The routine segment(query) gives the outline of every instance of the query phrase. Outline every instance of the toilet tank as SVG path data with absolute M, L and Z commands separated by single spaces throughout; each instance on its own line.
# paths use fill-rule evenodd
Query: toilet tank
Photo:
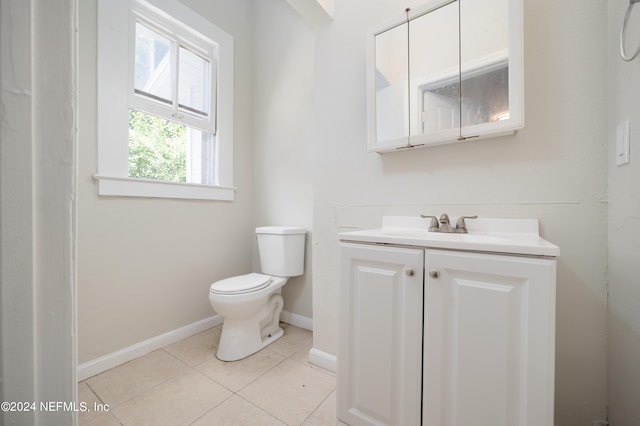
M 304 254 L 306 230 L 298 227 L 282 226 L 267 226 L 256 228 L 256 233 L 260 258 L 261 272 L 268 275 L 273 275 L 283 277 L 290 277 L 302 275 L 304 271 Z

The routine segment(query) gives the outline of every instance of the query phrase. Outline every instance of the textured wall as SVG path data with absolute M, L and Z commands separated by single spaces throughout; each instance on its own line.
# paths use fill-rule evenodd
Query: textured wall
M 609 22 L 608 64 L 609 78 L 609 122 L 608 129 L 609 153 L 608 157 L 609 229 L 609 251 L 608 360 L 607 364 L 610 424 L 614 426 L 634 426 L 640 424 L 640 370 L 638 362 L 640 358 L 640 188 L 640 157 L 640 110 L 638 103 L 640 96 L 640 57 L 631 62 L 623 62 L 618 52 L 619 35 L 628 1 L 610 0 L 608 4 Z M 630 123 L 631 150 L 630 164 L 619 166 L 615 165 L 616 127 L 627 119 Z M 628 26 L 628 36 L 627 51 L 634 52 L 640 39 L 640 5 L 636 5 Z
M 24 1 L 0 0 L 0 400 L 9 402 L 74 401 L 77 393 L 75 366 L 76 355 L 75 338 L 75 263 L 76 221 L 75 186 L 76 136 L 75 2 L 68 0 L 53 3 L 45 0 Z M 55 413 L 37 410 L 15 411 L 3 409 L 0 413 L 0 424 L 75 424 L 76 413 L 62 410 Z

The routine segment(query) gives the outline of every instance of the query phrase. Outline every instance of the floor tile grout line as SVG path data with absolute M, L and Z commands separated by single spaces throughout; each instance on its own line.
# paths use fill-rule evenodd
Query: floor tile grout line
M 320 368 L 315 368 L 308 360 L 308 356 L 306 357 L 300 353 L 308 347 L 309 343 L 305 337 L 302 335 L 293 338 L 291 346 L 283 345 L 284 353 L 279 352 L 268 347 L 261 349 L 280 358 L 276 363 L 253 378 L 236 391 L 231 389 L 198 369 L 197 367 L 207 362 L 210 358 L 204 360 L 192 366 L 187 363 L 188 356 L 182 358 L 166 349 L 169 345 L 156 349 L 163 351 L 165 355 L 169 355 L 173 359 L 179 361 L 181 367 L 175 372 L 158 383 L 114 406 L 116 408 L 139 397 L 145 393 L 150 392 L 182 374 L 186 373 L 190 370 L 200 376 L 208 379 L 230 392 L 227 397 L 188 424 L 192 424 L 219 407 L 231 398 L 235 396 L 249 403 L 269 416 L 274 419 L 285 424 L 289 424 L 267 409 L 263 408 L 240 394 L 245 389 L 269 373 L 274 369 L 282 365 L 286 360 L 290 360 L 297 364 L 311 369 L 312 368 L 326 376 L 335 378 L 335 376 L 324 371 Z M 309 420 L 318 410 L 335 390 L 335 386 L 311 411 L 304 419 L 301 424 Z M 104 403 L 103 399 L 93 387 L 88 382 L 89 378 L 83 381 L 98 400 Z M 124 424 L 111 409 L 110 415 L 121 424 Z M 207 330 L 204 330 L 196 335 L 205 333 L 218 327 L 213 327 Z M 142 358 L 155 351 L 152 351 L 142 356 L 135 359 Z M 302 343 L 296 342 L 299 337 Z M 188 337 L 182 340 L 188 339 L 194 335 Z M 307 361 L 302 361 L 304 357 Z
M 162 351 L 178 361 L 184 366 L 180 369 L 178 369 L 175 373 L 164 379 L 159 383 L 156 384 L 151 387 L 146 389 L 135 395 L 126 400 L 122 401 L 117 404 L 107 404 L 112 408 L 117 407 L 133 399 L 139 395 L 146 392 L 167 381 L 173 378 L 179 374 L 184 368 L 191 368 L 182 361 L 163 349 L 164 348 L 159 348 L 136 358 L 102 372 L 84 380 L 82 382 L 86 383 L 97 397 L 101 401 L 106 404 L 102 397 L 101 398 L 97 391 L 92 388 L 89 382 L 90 379 L 97 377 L 108 372 L 119 368 L 125 365 L 141 359 L 155 352 Z
M 186 361 L 181 358 L 177 355 L 166 349 L 169 347 L 183 342 L 189 339 L 206 333 L 217 329 L 221 326 L 216 326 L 187 337 L 183 339 L 160 348 L 177 359 L 186 364 Z M 194 368 L 203 363 L 207 361 L 212 357 L 215 357 L 218 349 L 218 345 L 211 348 L 213 355 L 204 360 L 197 363 L 193 365 L 187 365 L 190 367 Z
M 164 384 L 170 380 L 177 377 L 182 374 L 188 370 L 192 370 L 192 372 L 197 373 L 205 378 L 210 380 L 232 393 L 229 396 L 206 412 L 201 416 L 194 420 L 190 424 L 194 422 L 198 419 L 217 407 L 232 396 L 234 395 L 234 392 L 218 382 L 192 367 L 186 366 L 178 372 L 162 382 L 138 394 L 124 402 L 115 407 L 116 408 L 121 405 L 134 399 Z M 114 412 L 110 410 L 114 417 L 119 421 L 121 425 L 128 426 L 121 420 L 117 416 Z
M 93 394 L 102 404 L 106 404 L 103 400 L 91 386 L 88 382 L 84 381 L 80 383 L 85 383 L 85 384 Z
M 110 410 L 109 414 L 110 414 L 118 421 L 121 426 L 123 426 L 125 425 L 123 420 L 120 419 L 115 413 Z
M 234 393 L 238 393 L 240 392 L 247 387 L 252 384 L 260 378 L 262 377 L 270 371 L 284 362 L 287 358 L 279 354 L 275 354 L 282 357 L 282 359 L 277 362 L 277 363 L 269 368 L 246 384 L 236 392 Z M 271 352 L 274 353 L 276 352 Z
M 279 356 L 284 357 L 279 362 L 255 378 L 237 391 L 239 392 L 275 368 L 286 360 L 290 360 L 300 364 L 304 364 L 292 359 L 291 359 L 299 350 L 303 348 L 303 346 L 301 346 L 294 351 L 293 353 L 288 356 L 283 355 L 275 351 L 271 350 L 267 346 L 261 350 L 273 353 Z
M 182 359 L 168 351 L 164 350 L 166 346 L 159 349 L 162 350 L 195 371 L 225 388 L 235 394 L 239 392 L 279 365 L 286 360 L 292 358 L 298 351 L 304 347 L 303 345 L 296 349 L 293 353 L 287 356 L 270 349 L 266 347 L 260 350 L 274 354 L 282 358 L 282 359 L 259 375 L 254 378 L 239 389 L 235 391 L 196 368 L 208 361 L 208 359 L 201 362 L 196 365 L 192 366 L 187 365 Z M 213 326 L 211 329 L 205 330 L 199 334 L 203 333 L 214 328 Z M 245 358 L 247 358 L 255 354 L 251 354 Z M 188 337 L 182 340 L 188 339 Z M 292 359 L 295 362 L 299 362 Z
M 273 413 L 261 407 L 252 401 L 242 396 L 243 395 L 236 394 L 236 396 L 247 402 L 261 411 L 267 414 L 271 417 L 282 423 L 286 425 L 289 425 L 283 420 L 278 417 Z
M 231 391 L 231 395 L 230 395 L 220 402 L 197 418 L 190 422 L 189 425 L 192 425 L 202 418 L 209 414 L 209 413 L 217 408 L 223 404 L 235 395 L 237 395 L 235 393 Z
M 293 425 L 282 419 L 275 414 L 271 412 L 266 408 L 263 408 L 251 400 L 246 398 L 242 395 L 238 394 L 238 396 L 246 400 L 266 412 L 275 417 L 280 421 L 289 426 L 299 426 L 303 425 L 306 421 L 312 417 L 320 407 L 331 395 L 336 389 L 335 384 L 327 394 L 317 405 L 315 405 L 303 420 L 302 422 Z M 283 363 L 288 360 L 292 361 L 295 364 L 300 365 L 313 371 L 322 373 L 322 372 L 314 368 L 310 364 L 305 365 L 294 360 L 293 359 L 285 358 L 278 365 Z M 323 375 L 336 379 L 330 375 L 323 372 L 323 374 Z M 269 371 L 277 367 L 278 366 L 273 366 Z M 265 375 L 269 372 L 265 372 L 264 375 Z M 258 380 L 257 377 L 254 382 Z M 244 387 L 248 387 L 248 385 Z
M 263 349 L 276 355 L 282 357 L 282 359 L 268 369 L 264 371 L 242 387 L 236 391 L 231 389 L 202 372 L 193 367 L 192 368 L 200 374 L 229 390 L 233 394 L 190 423 L 191 425 L 221 405 L 233 396 L 236 396 L 249 403 L 268 415 L 273 418 L 286 425 L 289 425 L 284 420 L 278 417 L 273 413 L 255 404 L 255 403 L 241 395 L 240 392 L 247 387 L 272 370 L 290 358 L 282 355 L 276 352 L 268 350 L 265 348 Z
M 203 364 L 208 361 L 206 360 L 190 368 L 201 375 L 221 386 L 228 390 L 233 394 L 237 395 L 242 398 L 242 396 L 238 393 L 247 387 L 279 365 L 289 358 L 282 355 L 274 351 L 268 350 L 267 348 L 263 348 L 262 351 L 269 352 L 277 356 L 282 358 L 275 364 L 267 369 L 237 390 L 237 391 L 230 388 L 217 380 L 196 368 L 198 366 Z M 252 354 L 248 356 L 255 355 Z M 273 416 L 270 412 L 269 414 Z
M 117 404 L 113 405 L 109 404 L 111 412 L 113 408 L 117 408 L 128 402 L 129 402 L 138 397 L 164 384 L 170 380 L 176 377 L 180 374 L 191 367 L 184 366 L 168 377 L 148 388 L 125 400 Z
M 305 361 L 301 361 L 293 358 L 294 354 L 290 357 L 286 359 L 288 359 L 302 365 L 306 366 L 322 373 L 330 377 L 336 378 L 335 373 L 332 372 L 309 362 L 308 359 Z
M 230 388 L 226 385 L 222 383 L 215 379 L 216 378 L 211 377 L 204 372 L 199 370 L 194 367 L 192 367 L 192 371 L 193 370 L 204 377 L 210 380 L 227 390 L 233 394 L 236 394 L 237 392 Z
M 312 417 L 320 408 L 329 397 L 335 392 L 336 388 L 334 387 L 321 402 L 317 405 L 301 423 L 301 425 L 305 425 L 303 424 Z
M 178 357 L 172 353 L 166 350 L 165 349 L 166 346 L 158 349 L 159 350 L 161 350 L 181 363 L 186 367 L 189 368 L 193 368 L 193 367 L 189 365 L 183 360 Z
M 232 391 L 235 395 L 244 400 L 284 424 L 289 425 L 286 421 L 280 418 L 268 410 L 257 405 L 252 401 L 244 397 L 240 392 L 264 376 L 287 360 L 291 360 L 297 364 L 304 365 L 306 364 L 292 358 L 299 352 L 299 351 L 305 347 L 306 343 L 301 345 L 288 355 L 284 355 L 268 347 L 263 348 L 262 351 L 270 352 L 283 358 L 281 360 L 257 376 L 252 380 L 236 391 Z M 308 415 L 301 424 L 309 418 L 331 394 L 334 390 L 332 390 Z M 306 366 L 310 368 L 307 361 Z
M 191 368 L 208 379 L 223 387 L 227 390 L 231 392 L 231 395 L 229 396 L 196 419 L 193 420 L 190 424 L 197 422 L 198 420 L 217 408 L 232 397 L 236 396 L 249 403 L 265 413 L 286 425 L 287 423 L 281 419 L 276 416 L 272 413 L 240 395 L 239 392 L 254 382 L 263 375 L 270 371 L 278 365 L 279 365 L 287 359 L 283 357 L 279 362 L 252 380 L 241 388 L 236 391 L 233 390 L 209 376 L 193 367 Z M 279 356 L 281 355 L 274 352 L 271 352 Z
M 78 384 L 84 383 L 90 391 L 102 404 L 106 404 L 102 399 L 90 385 L 86 380 L 81 382 Z M 95 418 L 89 422 L 89 425 L 94 422 L 100 417 L 104 415 L 108 415 L 107 416 L 111 415 L 112 416 L 122 425 L 122 423 L 118 417 L 113 413 L 109 410 L 108 412 L 100 414 L 97 418 Z M 80 425 L 80 418 L 78 415 L 78 425 Z M 110 404 L 109 407 L 110 408 Z

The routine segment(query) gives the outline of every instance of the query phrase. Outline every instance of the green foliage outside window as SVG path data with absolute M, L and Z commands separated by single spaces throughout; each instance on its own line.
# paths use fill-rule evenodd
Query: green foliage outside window
M 186 126 L 182 125 L 135 110 L 129 110 L 129 176 L 134 177 L 158 179 L 163 181 L 186 182 Z

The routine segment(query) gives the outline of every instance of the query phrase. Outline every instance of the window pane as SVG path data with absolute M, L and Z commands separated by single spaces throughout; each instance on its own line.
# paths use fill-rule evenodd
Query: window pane
M 171 73 L 171 41 L 136 21 L 135 62 L 135 76 L 134 87 L 137 93 L 171 104 L 173 96 Z
M 187 160 L 187 170 L 186 174 L 188 183 L 214 184 L 213 169 L 212 164 L 214 164 L 213 153 L 213 135 L 207 132 L 203 132 L 199 130 L 191 128 L 187 128 L 186 136 Z
M 129 176 L 155 179 L 167 181 L 186 182 L 186 153 L 185 144 L 186 126 L 179 124 L 138 111 L 130 110 L 129 119 Z
M 209 112 L 210 74 L 210 64 L 207 60 L 180 45 L 179 54 L 179 98 L 178 100 L 180 108 L 188 112 L 194 113 L 203 116 L 207 116 Z
M 157 179 L 163 181 L 214 184 L 213 164 L 213 135 L 187 126 L 135 110 L 129 110 L 129 176 L 133 177 Z

